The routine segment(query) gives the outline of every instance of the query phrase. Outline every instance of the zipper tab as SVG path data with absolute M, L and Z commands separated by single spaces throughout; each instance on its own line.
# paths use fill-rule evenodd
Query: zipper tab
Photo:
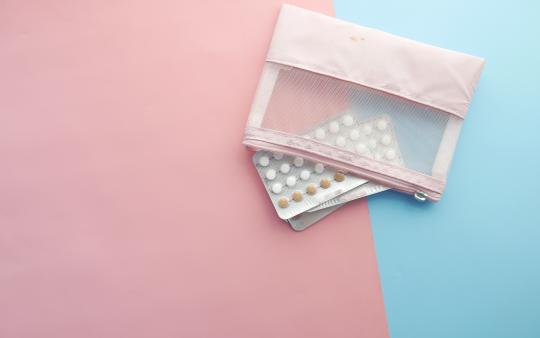
M 421 202 L 425 202 L 427 200 L 428 196 L 428 194 L 424 192 L 420 191 L 416 191 L 414 194 L 414 198 L 418 201 Z

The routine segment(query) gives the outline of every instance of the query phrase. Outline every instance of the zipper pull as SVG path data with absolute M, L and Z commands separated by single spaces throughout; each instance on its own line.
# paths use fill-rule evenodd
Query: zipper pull
M 421 202 L 425 202 L 427 199 L 428 195 L 424 192 L 420 191 L 416 191 L 414 194 L 414 198 L 418 201 Z

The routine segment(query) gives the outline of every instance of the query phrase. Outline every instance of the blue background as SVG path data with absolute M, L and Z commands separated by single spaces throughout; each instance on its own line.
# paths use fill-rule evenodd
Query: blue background
M 540 2 L 528 1 L 497 2 L 493 1 L 368 1 L 334 0 L 336 14 L 339 18 L 431 44 L 484 57 L 487 62 L 463 128 L 445 193 L 439 204 L 421 204 L 399 193 L 387 192 L 371 197 L 369 204 L 391 338 L 490 337 L 540 337 L 540 179 L 540 9 Z

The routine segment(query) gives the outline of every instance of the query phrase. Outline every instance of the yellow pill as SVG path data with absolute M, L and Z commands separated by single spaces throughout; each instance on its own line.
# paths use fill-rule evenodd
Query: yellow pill
M 288 207 L 289 203 L 289 201 L 287 197 L 283 197 L 278 200 L 278 204 L 280 208 L 284 208 Z
M 345 180 L 345 174 L 342 172 L 339 171 L 335 173 L 334 177 L 335 181 L 340 182 L 341 182 Z
M 298 202 L 302 201 L 303 197 L 302 193 L 299 191 L 295 191 L 292 195 L 292 199 L 297 202 Z
M 325 178 L 322 178 L 320 182 L 320 186 L 324 189 L 326 189 L 330 187 L 331 183 L 329 179 Z
M 306 189 L 307 194 L 312 195 L 316 194 L 317 190 L 317 188 L 315 184 L 309 184 Z

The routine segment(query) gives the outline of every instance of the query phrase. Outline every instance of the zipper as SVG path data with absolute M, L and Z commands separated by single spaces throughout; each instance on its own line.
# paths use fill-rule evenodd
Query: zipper
M 427 200 L 428 196 L 425 192 L 421 191 L 418 191 L 414 193 L 414 197 L 417 201 L 421 202 L 425 202 Z
M 411 183 L 394 178 L 366 169 L 354 166 L 305 151 L 285 146 L 272 144 L 268 142 L 250 139 L 244 139 L 243 144 L 255 150 L 262 150 L 276 152 L 280 152 L 292 156 L 299 156 L 317 162 L 321 162 L 325 164 L 357 175 L 361 177 L 388 187 L 394 190 L 411 195 L 419 202 L 423 202 L 427 200 L 434 202 L 440 201 L 440 193 L 419 187 Z

